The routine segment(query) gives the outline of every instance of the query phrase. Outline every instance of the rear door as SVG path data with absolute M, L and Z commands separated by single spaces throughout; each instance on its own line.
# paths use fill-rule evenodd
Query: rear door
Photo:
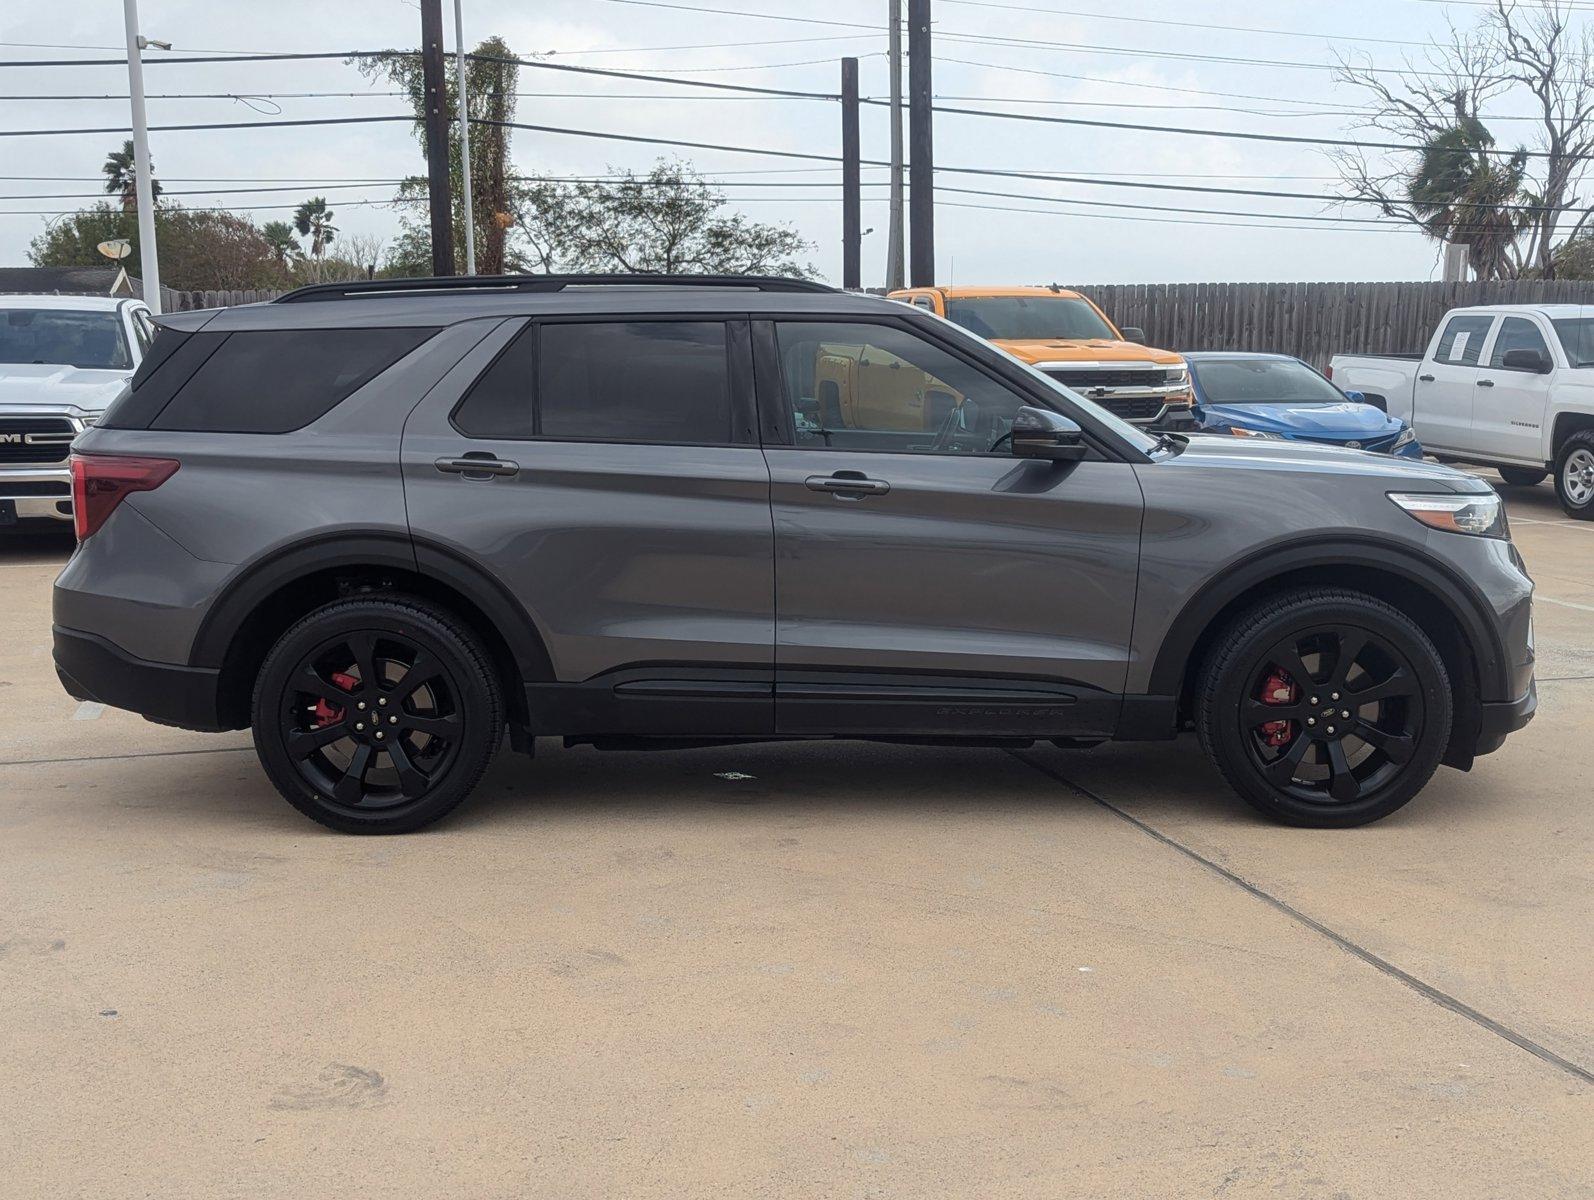
M 1553 372 L 1542 373 L 1503 366 L 1504 355 L 1511 350 L 1533 350 L 1550 365 L 1556 361 L 1544 331 L 1532 317 L 1508 315 L 1502 318 L 1478 375 L 1473 418 L 1473 448 L 1503 459 L 1543 462 L 1543 423 L 1548 407 Z
M 1041 736 L 1109 733 L 1116 724 L 1125 677 L 1137 574 L 1142 496 L 1131 465 L 1102 459 L 1066 464 L 1015 459 L 1003 443 L 1018 407 L 1033 402 L 954 346 L 885 319 L 793 320 L 753 323 L 775 525 L 777 612 L 777 727 L 781 732 Z
M 546 644 L 555 679 L 530 687 L 533 729 L 548 733 L 685 733 L 707 735 L 768 733 L 772 727 L 774 595 L 768 470 L 757 442 L 746 321 L 738 317 L 546 318 L 505 323 L 418 407 L 405 428 L 402 456 L 410 523 L 422 560 L 432 547 L 483 564 L 528 612 Z
M 1480 357 L 1496 319 L 1493 314 L 1462 312 L 1449 316 L 1429 356 L 1420 363 L 1414 394 L 1414 426 L 1427 449 L 1474 450 L 1478 442 L 1472 428 Z

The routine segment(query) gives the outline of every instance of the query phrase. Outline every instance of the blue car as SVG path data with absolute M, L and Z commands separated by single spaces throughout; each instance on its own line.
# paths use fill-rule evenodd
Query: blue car
M 1407 423 L 1362 400 L 1360 393 L 1343 391 L 1299 358 L 1276 354 L 1210 351 L 1185 353 L 1193 388 L 1195 431 L 1244 437 L 1310 441 L 1416 459 L 1423 457 L 1423 449 Z

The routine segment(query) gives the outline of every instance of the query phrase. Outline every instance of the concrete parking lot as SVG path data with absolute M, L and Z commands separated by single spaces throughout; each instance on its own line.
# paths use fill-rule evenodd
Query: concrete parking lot
M 810 743 L 625 756 L 540 744 L 536 762 L 505 754 L 473 803 L 431 833 L 376 841 L 326 833 L 281 802 L 257 769 L 247 734 L 188 734 L 69 700 L 49 663 L 49 587 L 70 541 L 7 541 L 0 558 L 0 1196 L 858 1196 L 1589 1197 L 1594 1186 L 1594 525 L 1567 521 L 1547 486 L 1507 492 L 1514 533 L 1538 585 L 1539 718 L 1468 775 L 1444 769 L 1419 799 L 1382 824 L 1342 833 L 1265 825 L 1228 793 L 1193 743 L 1009 752 Z

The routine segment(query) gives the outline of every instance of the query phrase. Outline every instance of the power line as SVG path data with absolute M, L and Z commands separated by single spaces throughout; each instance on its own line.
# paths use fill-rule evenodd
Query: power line
M 144 67 L 153 66 L 204 63 L 270 61 L 299 61 L 377 57 L 391 52 L 354 50 L 333 52 L 307 52 L 209 55 L 179 58 L 151 57 L 142 59 Z M 0 68 L 56 67 L 71 66 L 106 66 L 127 67 L 126 56 L 118 58 L 96 59 L 19 60 L 0 60 Z M 410 55 L 418 52 L 403 52 Z
M 1214 27 L 1209 23 L 1108 13 L 1026 6 L 1007 3 L 997 3 L 990 0 L 942 0 L 943 3 L 971 7 L 1013 11 L 1032 15 L 1085 17 L 1094 20 L 1104 20 L 1196 29 L 1209 31 Z M 1240 32 L 1273 36 L 1304 37 L 1316 40 L 1341 41 L 1407 46 L 1425 46 L 1429 43 L 1410 40 L 1261 28 L 1223 23 L 1224 32 Z
M 162 132 L 251 129 L 332 125 L 364 124 L 402 121 L 413 122 L 414 116 L 383 116 L 290 119 L 244 122 L 172 124 L 149 126 L 149 132 Z M 132 131 L 126 127 L 106 127 L 98 128 L 0 130 L 0 137 L 60 136 L 78 134 L 126 134 Z

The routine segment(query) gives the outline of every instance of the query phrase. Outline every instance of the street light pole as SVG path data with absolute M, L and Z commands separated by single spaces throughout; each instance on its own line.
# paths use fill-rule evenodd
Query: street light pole
M 886 283 L 887 290 L 899 290 L 905 286 L 904 247 L 903 130 L 901 77 L 902 55 L 901 0 L 889 0 L 889 45 L 888 57 L 890 77 L 890 156 L 889 213 Z
M 141 57 L 144 41 L 138 31 L 137 0 L 123 0 L 135 163 L 135 178 L 140 255 L 141 284 L 144 300 L 154 314 L 159 315 L 162 311 L 155 224 L 154 198 L 148 141 L 148 131 Z
M 467 275 L 474 275 L 476 271 L 474 236 L 474 217 L 469 129 L 465 49 L 462 21 L 462 0 L 454 0 L 456 47 L 458 117 L 462 167 L 462 199 L 464 215 L 465 265 Z

